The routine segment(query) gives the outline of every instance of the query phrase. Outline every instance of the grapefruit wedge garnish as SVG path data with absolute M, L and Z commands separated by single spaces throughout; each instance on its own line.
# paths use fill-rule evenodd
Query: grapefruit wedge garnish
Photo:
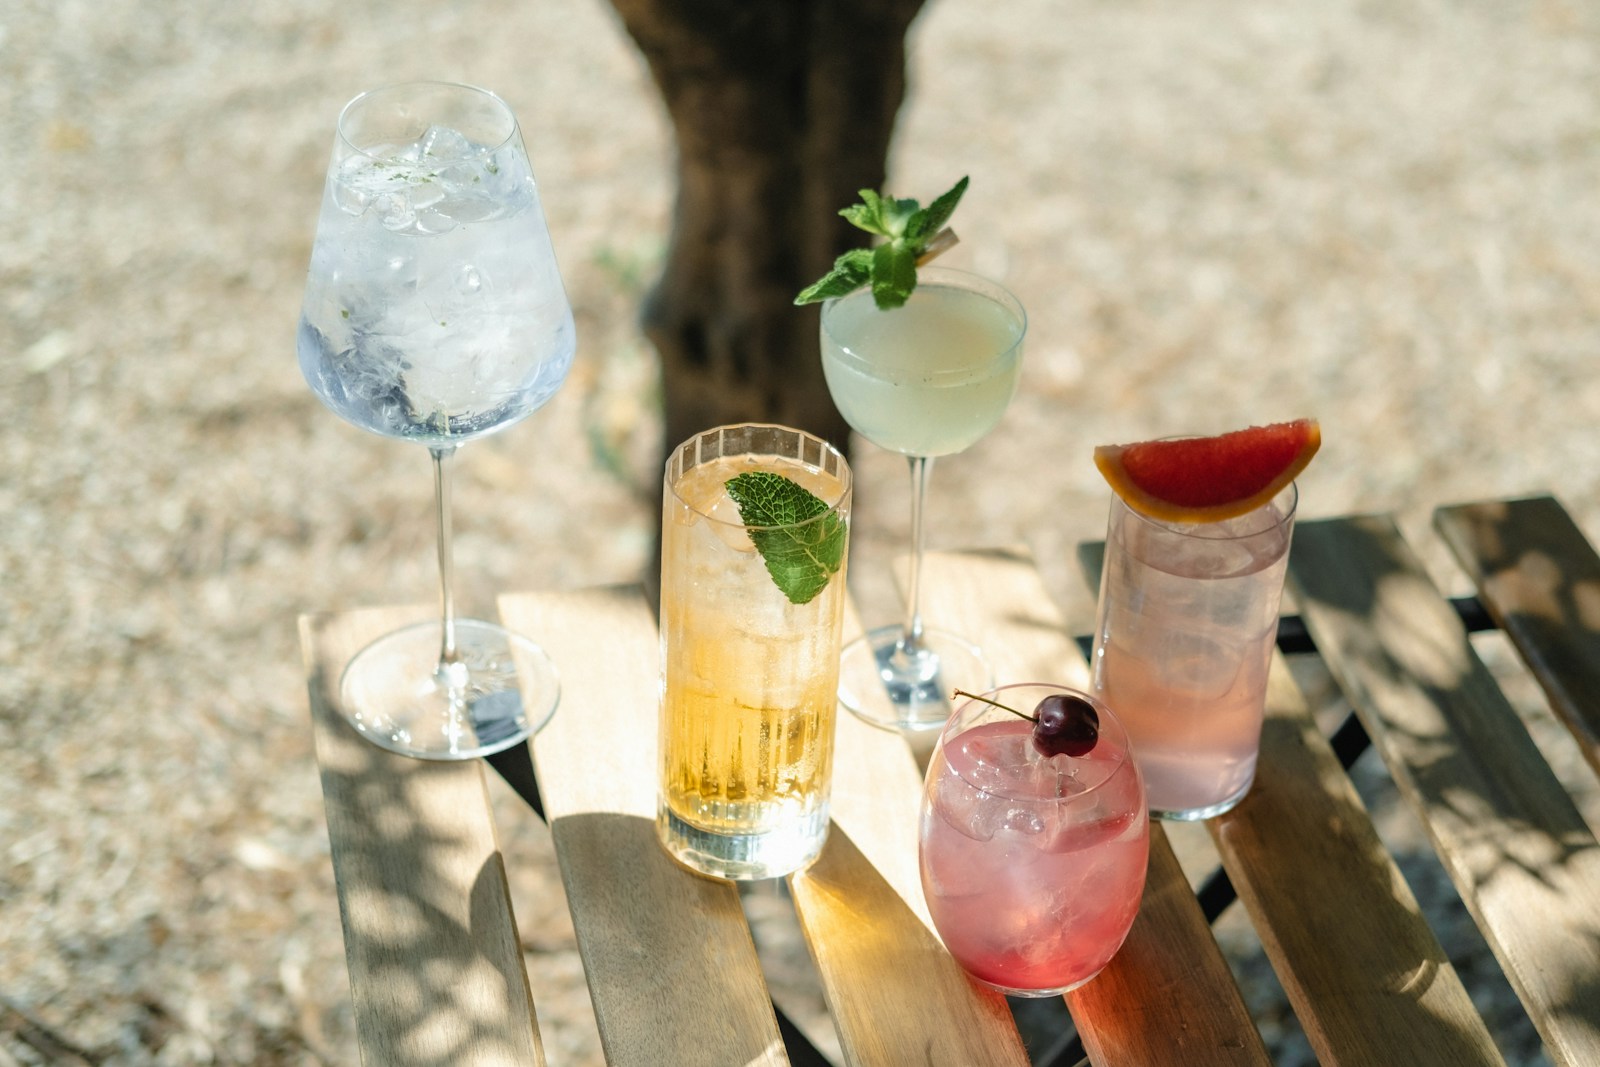
M 1188 523 L 1215 522 L 1245 514 L 1267 502 L 1288 486 L 1313 458 L 1321 443 L 1320 426 L 1313 418 L 1255 427 L 1209 437 L 1168 438 L 1130 444 L 1101 446 L 1094 450 L 1095 463 L 1114 491 L 1133 510 L 1158 520 Z

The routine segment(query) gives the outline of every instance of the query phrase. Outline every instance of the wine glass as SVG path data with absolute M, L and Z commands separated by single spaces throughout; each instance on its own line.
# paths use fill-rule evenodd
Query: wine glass
M 298 334 L 298 357 L 305 379 L 324 404 L 347 421 L 379 435 L 422 443 L 431 453 L 434 474 L 441 601 L 439 618 L 387 634 L 359 652 L 345 668 L 340 683 L 340 711 L 357 730 L 384 749 L 424 759 L 465 759 L 506 749 L 542 726 L 555 709 L 560 687 L 553 666 L 541 647 L 494 624 L 454 616 L 449 475 L 458 445 L 514 424 L 550 400 L 569 372 L 576 346 L 572 313 L 560 278 L 530 164 L 514 115 L 502 98 L 482 89 L 436 81 L 389 86 L 357 96 L 341 111 L 312 252 Z
M 1027 318 L 1020 302 L 1002 286 L 976 275 L 948 268 L 922 267 L 915 290 L 902 308 L 878 309 L 869 288 L 826 302 L 821 317 L 822 364 L 831 396 L 845 420 L 868 441 L 908 457 L 912 489 L 911 557 L 903 622 L 879 627 L 847 645 L 842 654 L 839 697 L 848 709 L 871 723 L 903 730 L 938 729 L 950 714 L 946 696 L 954 687 L 977 693 L 993 687 L 992 671 L 978 646 L 953 632 L 923 626 L 919 606 L 924 500 L 933 458 L 965 450 L 989 432 L 1002 416 L 1016 388 Z

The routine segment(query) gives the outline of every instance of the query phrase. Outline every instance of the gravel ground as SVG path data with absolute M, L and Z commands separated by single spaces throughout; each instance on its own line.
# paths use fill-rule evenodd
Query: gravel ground
M 671 141 L 646 71 L 602 0 L 231 4 L 12 0 L 0 10 L 0 105 L 11 127 L 0 186 L 0 408 L 11 426 L 0 451 L 0 1064 L 310 1064 L 355 1063 L 342 950 L 294 628 L 298 612 L 432 596 L 431 505 L 425 456 L 346 427 L 313 400 L 294 365 L 293 330 L 335 113 L 357 90 L 411 76 L 445 77 L 496 87 L 520 113 L 580 325 L 580 362 L 557 400 L 518 428 L 465 450 L 458 470 L 457 547 L 463 608 L 490 612 L 495 590 L 634 581 L 646 566 L 657 431 L 653 356 L 634 328 L 635 307 L 658 268 L 671 206 Z M 973 177 L 948 262 L 1004 278 L 1031 311 L 1022 391 L 999 430 L 935 472 L 929 515 L 932 546 L 1028 543 L 1070 618 L 1092 610 L 1072 564 L 1075 543 L 1101 534 L 1106 493 L 1087 457 L 1092 444 L 1317 414 L 1327 443 L 1303 482 L 1303 516 L 1390 509 L 1419 543 L 1435 504 L 1550 490 L 1600 535 L 1600 388 L 1592 339 L 1599 316 L 1600 10 L 1573 0 L 1130 3 L 933 0 L 911 37 L 912 83 L 891 167 L 897 193 L 927 198 L 963 172 Z M 600 1062 L 547 838 L 502 795 L 518 905 L 553 1064 Z M 892 615 L 884 572 L 905 535 L 904 464 L 861 444 L 853 581 L 870 617 Z M 1542 1063 L 1537 1040 L 1492 971 L 1435 866 L 1406 866 L 1514 1063 Z M 1283 1065 L 1310 1060 L 1246 932 L 1223 926 Z M 1596 786 L 1498 647 L 1484 645 L 1598 826 Z M 1384 830 L 1409 858 L 1417 833 L 1375 772 L 1359 773 Z M 1450 592 L 1464 585 L 1442 552 L 1424 554 Z

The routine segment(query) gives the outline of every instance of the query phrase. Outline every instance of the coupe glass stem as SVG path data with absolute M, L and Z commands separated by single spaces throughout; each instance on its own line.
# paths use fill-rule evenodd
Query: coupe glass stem
M 435 487 L 437 548 L 440 584 L 441 639 L 438 672 L 441 676 L 447 675 L 449 667 L 459 661 L 456 639 L 455 612 L 453 598 L 453 570 L 451 498 L 451 476 L 456 445 L 431 448 Z
M 909 469 L 911 478 L 911 548 L 905 618 L 900 646 L 903 650 L 915 652 L 921 644 L 923 629 L 920 613 L 920 575 L 923 553 L 923 517 L 924 503 L 932 458 L 924 456 L 908 456 Z

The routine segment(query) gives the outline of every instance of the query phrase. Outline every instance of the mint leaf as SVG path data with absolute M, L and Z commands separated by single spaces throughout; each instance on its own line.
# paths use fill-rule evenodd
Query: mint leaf
M 917 213 L 906 227 L 905 235 L 908 240 L 925 242 L 930 239 L 946 226 L 968 185 L 968 178 L 963 176 L 954 187 L 938 198 L 923 211 Z
M 858 228 L 874 234 L 896 239 L 902 235 L 907 224 L 920 207 L 917 201 L 909 199 L 896 199 L 882 196 L 872 189 L 863 189 L 858 192 L 862 202 L 843 209 L 840 214 Z
M 919 259 L 931 259 L 957 242 L 954 233 L 945 229 L 969 182 L 965 176 L 924 210 L 915 199 L 893 199 L 870 189 L 859 190 L 860 203 L 844 208 L 839 214 L 858 228 L 888 240 L 872 249 L 857 249 L 839 256 L 829 274 L 801 291 L 793 301 L 798 306 L 847 295 L 870 282 L 876 306 L 885 310 L 903 306 L 917 283 L 916 269 Z
M 839 214 L 856 227 L 870 233 L 882 236 L 893 236 L 887 229 L 884 222 L 881 197 L 873 190 L 865 188 L 858 193 L 862 202 L 841 210 Z
M 893 241 L 878 247 L 874 252 L 872 267 L 872 290 L 875 302 L 881 310 L 903 306 L 916 284 L 916 256 L 909 245 L 902 241 Z
M 854 249 L 843 254 L 837 258 L 830 273 L 801 292 L 795 299 L 796 305 L 811 303 L 846 295 L 865 285 L 871 279 L 873 252 L 869 249 Z
M 919 203 L 913 199 L 900 199 L 892 200 L 884 199 L 883 204 L 883 216 L 885 228 L 890 237 L 899 238 L 904 236 L 908 225 L 920 209 Z
M 817 595 L 842 566 L 846 542 L 846 523 L 822 500 L 787 477 L 766 471 L 749 471 L 736 476 L 726 483 L 727 492 L 739 508 L 740 516 L 778 589 L 794 604 L 806 604 Z

